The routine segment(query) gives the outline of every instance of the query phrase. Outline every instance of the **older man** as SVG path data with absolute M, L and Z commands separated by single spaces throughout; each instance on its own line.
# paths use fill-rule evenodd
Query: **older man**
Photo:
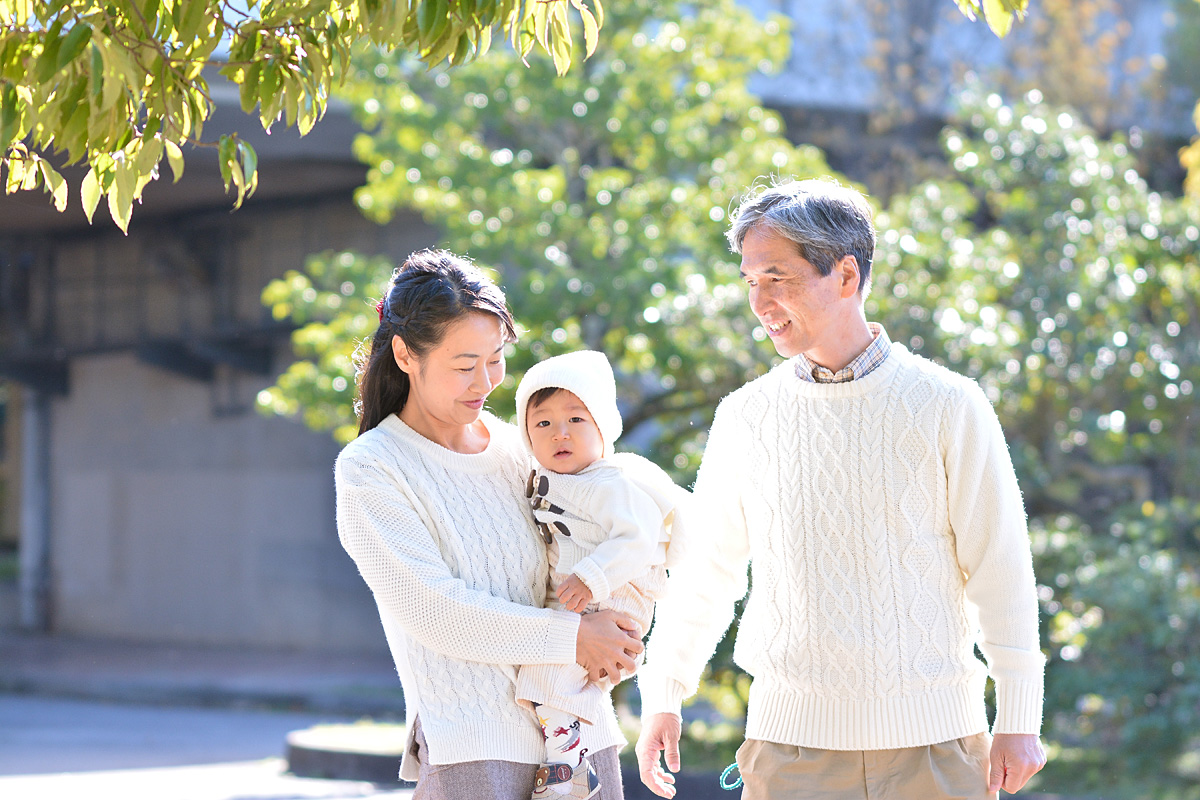
M 737 754 L 746 800 L 817 798 L 824 800 L 984 798 L 1018 790 L 1046 762 L 1039 735 L 1043 692 L 1036 592 L 1023 505 L 1000 425 L 985 395 L 975 383 L 908 351 L 864 316 L 876 233 L 863 195 L 830 181 L 810 180 L 764 188 L 742 204 L 729 232 L 754 313 L 785 362 L 724 398 L 717 410 L 695 488 L 702 526 L 689 563 L 674 572 L 667 601 L 661 602 L 641 679 L 644 727 L 636 749 L 643 781 L 660 796 L 674 796 L 673 778 L 659 766 L 662 752 L 671 771 L 679 770 L 680 703 L 697 689 L 699 677 L 744 593 L 749 561 L 753 587 L 740 623 L 734 658 L 752 677 L 745 742 Z M 983 699 L 988 672 L 995 682 L 997 714 L 990 736 Z M 977 643 L 988 666 L 974 655 Z

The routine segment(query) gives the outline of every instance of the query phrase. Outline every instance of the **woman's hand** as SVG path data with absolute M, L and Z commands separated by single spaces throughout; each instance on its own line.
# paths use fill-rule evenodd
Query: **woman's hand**
M 635 659 L 644 649 L 641 639 L 642 632 L 632 618 L 610 609 L 582 615 L 577 635 L 576 661 L 588 671 L 589 680 L 594 682 L 609 676 L 617 677 L 624 672 L 632 671 L 636 663 Z
M 583 613 L 592 600 L 593 594 L 584 582 L 576 574 L 571 574 L 561 582 L 556 591 L 558 599 L 566 609 L 578 613 Z

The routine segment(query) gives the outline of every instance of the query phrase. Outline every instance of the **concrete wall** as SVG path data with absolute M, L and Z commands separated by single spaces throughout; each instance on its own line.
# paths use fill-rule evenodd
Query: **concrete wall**
M 49 622 L 53 632 L 135 640 L 339 651 L 386 651 L 374 601 L 336 537 L 332 467 L 339 448 L 328 433 L 310 431 L 294 420 L 264 417 L 254 410 L 254 398 L 273 378 L 218 363 L 211 381 L 140 360 L 133 345 L 139 334 L 157 336 L 189 329 L 199 335 L 217 323 L 252 328 L 270 317 L 258 298 L 267 281 L 301 265 L 310 251 L 350 248 L 399 258 L 434 241 L 432 230 L 411 216 L 382 227 L 366 221 L 344 197 L 309 204 L 242 209 L 226 234 L 223 279 L 213 283 L 186 274 L 190 238 L 174 244 L 172 229 L 135 225 L 129 238 L 64 243 L 57 251 L 56 307 L 70 324 L 62 334 L 110 343 L 110 347 L 70 358 L 68 395 L 51 399 L 49 410 Z M 278 372 L 290 362 L 283 341 L 274 363 Z
M 233 415 L 214 413 L 214 387 L 143 365 L 127 354 L 83 358 L 72 365 L 70 397 L 53 402 L 51 413 L 52 614 L 55 631 L 136 639 L 346 650 L 383 647 L 374 605 L 353 565 L 338 545 L 333 515 L 332 463 L 339 449 L 328 435 L 312 432 L 291 421 L 248 413 Z M 267 383 L 241 377 L 237 389 L 250 397 Z

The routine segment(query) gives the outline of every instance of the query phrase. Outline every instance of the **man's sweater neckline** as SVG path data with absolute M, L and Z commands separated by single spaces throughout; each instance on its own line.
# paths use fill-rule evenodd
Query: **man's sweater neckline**
M 873 394 L 893 380 L 905 362 L 909 362 L 911 353 L 902 345 L 892 341 L 891 349 L 885 361 L 864 377 L 847 382 L 833 383 L 819 383 L 805 381 L 796 374 L 796 359 L 791 359 L 775 368 L 782 383 L 801 397 L 817 399 L 852 398 Z

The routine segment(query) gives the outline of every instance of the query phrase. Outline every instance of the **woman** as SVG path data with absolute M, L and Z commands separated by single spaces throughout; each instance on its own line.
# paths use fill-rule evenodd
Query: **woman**
M 529 800 L 545 745 L 535 718 L 515 701 L 516 665 L 580 662 L 593 676 L 631 666 L 642 645 L 631 620 L 612 613 L 581 615 L 541 608 L 546 590 L 547 564 L 544 544 L 534 531 L 523 486 L 531 464 L 515 429 L 482 409 L 486 398 L 505 376 L 503 348 L 517 337 L 502 292 L 468 261 L 441 250 L 413 254 L 396 272 L 379 309 L 381 321 L 359 376 L 360 436 L 342 451 L 335 467 L 338 536 L 374 594 L 405 694 L 410 743 L 401 764 L 401 778 L 417 781 L 415 799 Z M 624 742 L 607 697 L 581 741 L 600 780 L 600 800 L 622 799 L 617 751 Z

